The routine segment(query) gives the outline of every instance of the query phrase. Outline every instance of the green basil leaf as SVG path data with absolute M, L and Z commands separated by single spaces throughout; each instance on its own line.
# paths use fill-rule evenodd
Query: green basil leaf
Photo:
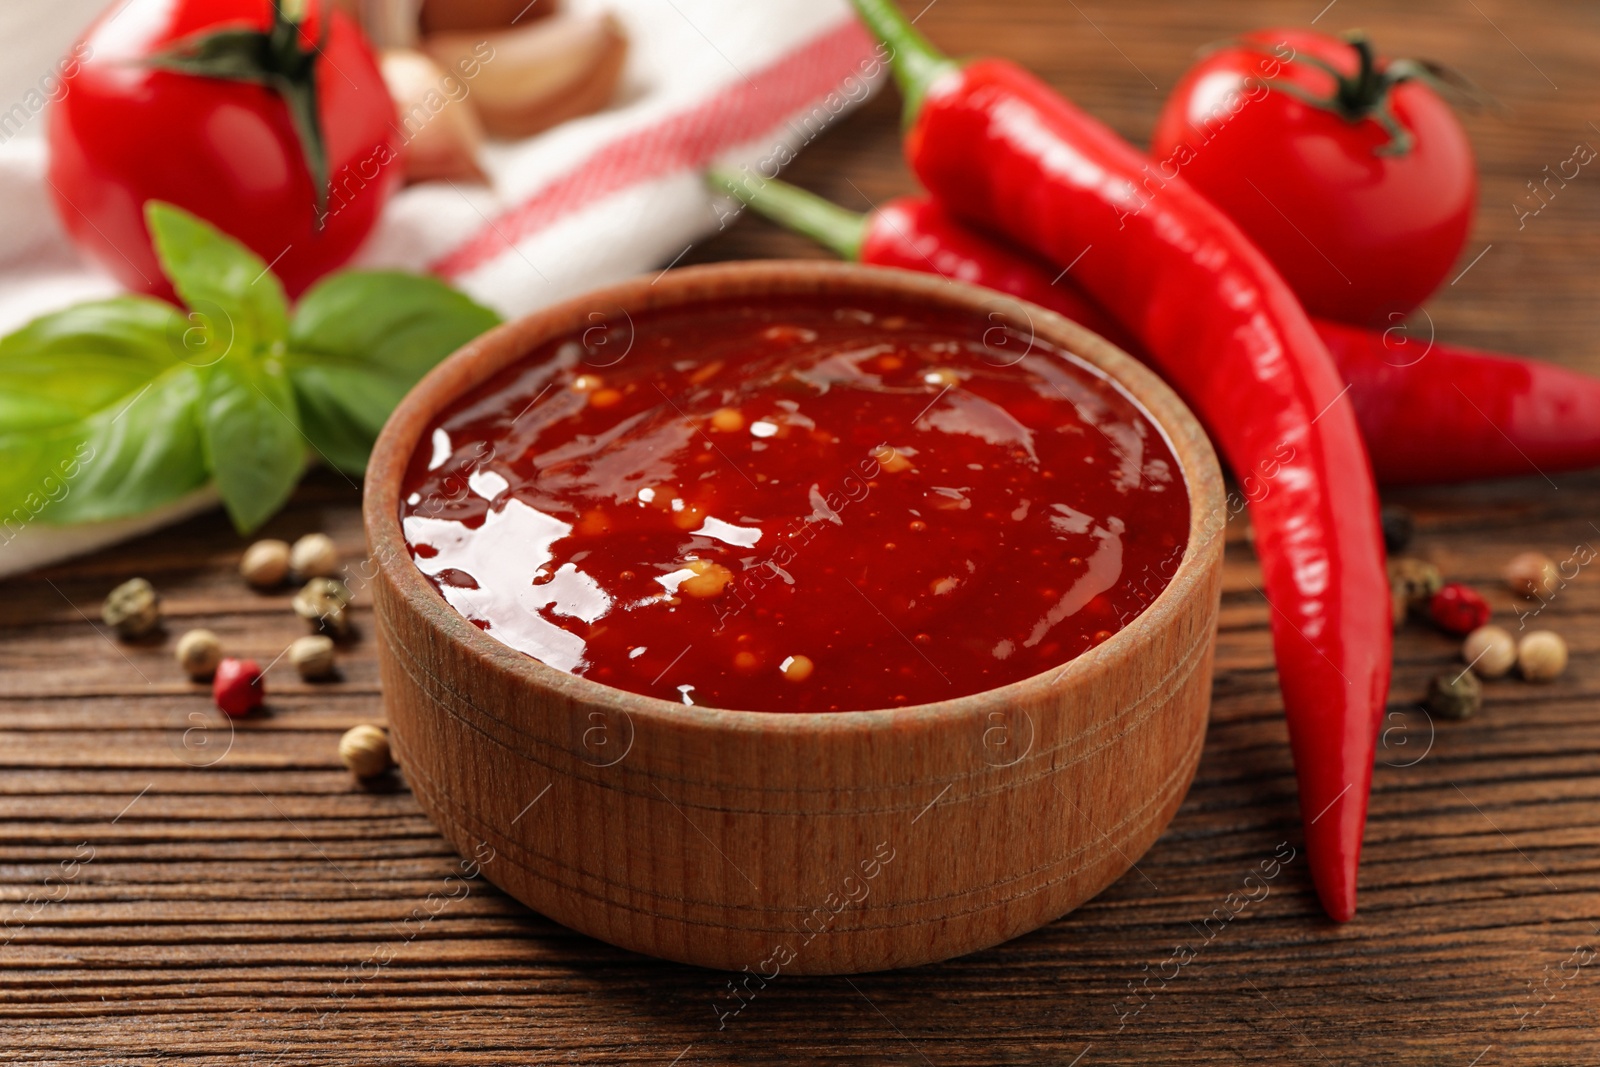
M 145 210 L 147 223 L 160 263 L 175 289 L 190 310 L 205 319 L 212 338 L 210 350 L 220 358 L 229 351 L 268 348 L 283 340 L 287 332 L 288 304 L 280 281 L 259 256 L 201 219 L 165 202 L 149 201 Z
M 378 432 L 406 390 L 397 386 L 390 378 L 353 367 L 329 365 L 296 367 L 291 371 L 304 432 L 321 459 L 336 469 L 352 477 L 363 475 Z
M 180 359 L 185 322 L 178 310 L 163 302 L 145 298 L 124 298 L 85 304 L 38 319 L 0 340 L 0 518 L 8 534 L 35 518 L 52 523 L 95 521 L 137 515 L 181 496 L 206 482 L 194 409 L 199 390 L 197 371 Z
M 296 308 L 289 335 L 289 368 L 301 405 L 305 431 L 317 450 L 332 464 L 349 474 L 363 473 L 374 440 L 394 406 L 423 375 L 447 355 L 499 323 L 498 315 L 435 278 L 395 272 L 345 272 L 322 281 L 308 292 Z
M 176 361 L 171 339 L 181 337 L 184 327 L 180 313 L 168 303 L 150 298 L 130 297 L 83 304 L 35 320 L 0 340 L 0 428 L 7 432 L 51 427 L 78 420 L 135 393 Z
M 184 365 L 164 373 L 118 411 L 101 412 L 87 422 L 86 447 L 78 448 L 82 464 L 82 476 L 67 483 L 67 495 L 44 517 L 57 524 L 97 521 L 138 515 L 205 485 L 208 480 L 197 413 L 201 390 L 200 372 Z
M 203 370 L 203 392 L 199 408 L 205 457 L 230 517 L 241 534 L 250 532 L 278 510 L 289 497 L 304 470 L 307 444 L 301 432 L 295 395 L 282 361 L 275 356 L 259 359 L 230 356 Z

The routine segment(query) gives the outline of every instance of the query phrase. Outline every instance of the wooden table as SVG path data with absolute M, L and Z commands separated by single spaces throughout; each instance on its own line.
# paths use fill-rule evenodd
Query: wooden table
M 1165 837 L 1104 895 L 1036 933 L 970 957 L 910 972 L 776 982 L 721 1032 L 712 1007 L 726 976 L 640 958 L 559 928 L 482 883 L 423 922 L 456 862 L 399 780 L 374 790 L 355 787 L 334 753 L 341 730 L 383 718 L 369 636 L 344 655 L 342 682 L 308 687 L 275 668 L 270 714 L 230 729 L 170 666 L 170 644 L 115 645 L 88 622 L 111 585 L 141 573 L 162 588 L 172 631 L 204 624 L 239 650 L 270 661 L 300 629 L 286 597 L 247 594 L 233 572 L 242 544 L 215 513 L 110 552 L 5 583 L 0 604 L 0 916 L 0 1059 L 72 1063 L 429 1064 L 1049 1064 L 1250 1063 L 1490 1065 L 1600 1063 L 1600 583 L 1586 570 L 1536 620 L 1566 634 L 1573 667 L 1555 684 L 1490 683 L 1484 712 L 1471 722 L 1431 724 L 1415 704 L 1430 675 L 1455 663 L 1452 642 L 1417 625 L 1400 634 L 1390 718 L 1376 772 L 1358 921 L 1338 928 L 1320 916 L 1300 857 L 1230 921 L 1227 900 L 1275 849 L 1301 847 L 1295 790 L 1255 566 L 1241 521 L 1231 533 L 1211 731 L 1196 783 Z M 1500 99 L 1508 112 L 1467 119 L 1484 171 L 1479 220 L 1461 264 L 1490 249 L 1428 307 L 1438 331 L 1453 340 L 1522 351 L 1600 372 L 1600 176 L 1583 173 L 1519 232 L 1510 202 L 1580 142 L 1600 143 L 1600 12 L 1578 1 L 1433 0 L 1388 6 L 1339 0 L 1321 14 L 1321 28 L 1368 27 L 1390 52 L 1446 58 Z M 935 40 L 1018 58 L 1134 139 L 1146 135 L 1162 97 L 1200 45 L 1255 26 L 1307 23 L 1326 0 L 1107 3 L 1103 0 L 937 0 L 921 21 Z M 1417 552 L 1483 589 L 1514 627 L 1513 601 L 1495 577 L 1513 551 L 1537 547 L 1560 559 L 1600 537 L 1600 478 L 1534 475 L 1516 483 L 1390 495 L 1417 511 Z M 896 147 L 897 102 L 887 93 L 818 139 L 788 176 L 853 207 L 911 190 Z M 352 559 L 364 551 L 354 487 L 319 473 L 265 532 L 286 537 L 325 528 Z M 808 244 L 746 219 L 685 259 L 818 254 Z M 1179 944 L 1197 952 L 1181 969 L 1168 961 Z

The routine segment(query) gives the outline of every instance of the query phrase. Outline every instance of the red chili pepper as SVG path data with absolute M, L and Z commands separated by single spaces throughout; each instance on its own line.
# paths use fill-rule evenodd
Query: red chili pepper
M 1397 330 L 1376 333 L 1340 324 L 1318 322 L 1318 330 L 1350 386 L 1353 406 L 1380 483 L 1397 485 L 1430 484 L 1516 476 L 1545 475 L 1600 466 L 1600 380 L 1552 364 L 1399 336 Z
M 1491 616 L 1491 609 L 1482 595 L 1474 589 L 1461 583 L 1447 583 L 1429 601 L 1430 616 L 1438 627 L 1455 636 L 1465 636 L 1488 623 Z
M 906 99 L 908 160 L 926 188 L 957 215 L 1005 235 L 1064 268 L 1140 341 L 1153 365 L 1196 407 L 1242 483 L 1258 487 L 1250 509 L 1271 612 L 1276 659 L 1295 760 L 1310 869 L 1323 906 L 1339 922 L 1354 917 L 1359 857 L 1375 750 L 1390 675 L 1390 601 L 1372 472 L 1336 368 L 1290 289 L 1234 225 L 1183 181 L 1154 174 L 1142 153 L 1017 66 L 989 58 L 961 66 L 935 51 L 888 0 L 852 0 L 868 24 L 893 49 L 895 73 Z
M 1379 484 L 1389 485 L 1436 484 L 1600 467 L 1600 380 L 1544 362 L 1409 338 L 1399 327 L 1380 332 L 1315 318 L 1312 322 L 1350 388 L 1349 395 Z M 818 241 L 841 257 L 865 263 L 936 274 L 1007 293 L 1065 315 L 1150 363 L 1140 344 L 1081 291 L 1072 277 L 1050 270 L 1035 256 L 971 229 L 928 198 L 905 197 L 885 202 L 869 215 L 851 213 L 809 193 L 771 178 L 715 173 L 714 180 L 761 213 Z

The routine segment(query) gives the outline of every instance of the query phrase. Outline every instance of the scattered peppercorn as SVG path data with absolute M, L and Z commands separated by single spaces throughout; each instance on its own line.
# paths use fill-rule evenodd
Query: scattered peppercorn
M 1388 505 L 1381 508 L 1380 517 L 1382 532 L 1387 552 L 1393 554 L 1403 552 L 1409 545 L 1414 535 L 1415 526 L 1413 517 L 1409 510 L 1396 505 Z
M 213 698 L 218 708 L 231 717 L 241 717 L 262 704 L 264 696 L 264 685 L 261 668 L 255 660 L 227 658 L 221 660 L 216 669 L 213 681 Z
M 342 636 L 348 633 L 350 626 L 347 610 L 352 598 L 350 591 L 343 583 L 335 579 L 313 578 L 294 597 L 293 604 L 295 612 L 306 620 L 314 632 L 325 632 L 334 636 Z
M 1504 575 L 1507 585 L 1516 593 L 1530 599 L 1547 596 L 1556 590 L 1561 579 L 1554 561 L 1542 553 L 1529 551 L 1515 556 L 1507 565 Z
M 214 674 L 222 658 L 222 645 L 216 634 L 206 629 L 192 629 L 183 634 L 177 642 L 174 652 L 175 659 L 182 670 L 194 680 L 206 680 Z
M 373 725 L 363 724 L 351 728 L 342 736 L 339 745 L 339 756 L 350 771 L 359 778 L 370 778 L 384 773 L 391 765 L 391 755 L 389 741 L 385 730 Z
M 1437 626 L 1450 634 L 1464 636 L 1487 624 L 1491 615 L 1489 605 L 1477 591 L 1461 583 L 1449 583 L 1434 594 L 1429 603 L 1430 615 Z
M 1396 557 L 1388 561 L 1388 574 L 1391 586 L 1391 592 L 1397 603 L 1403 598 L 1408 610 L 1419 611 L 1426 607 L 1431 599 L 1443 586 L 1443 578 L 1437 567 L 1430 563 L 1411 557 Z
M 294 574 L 302 580 L 314 578 L 335 578 L 339 573 L 342 562 L 340 554 L 332 539 L 324 533 L 312 533 L 297 539 L 290 551 L 290 566 Z
M 239 569 L 241 575 L 248 584 L 258 589 L 271 589 L 281 584 L 289 574 L 291 549 L 286 542 L 274 539 L 264 539 L 251 544 L 241 558 Z
M 1535 682 L 1549 681 L 1559 676 L 1567 665 L 1568 651 L 1565 641 L 1551 630 L 1532 631 L 1522 638 L 1518 647 L 1518 667 L 1524 679 Z
M 1427 707 L 1432 712 L 1446 718 L 1459 720 L 1470 718 L 1480 709 L 1482 701 L 1482 685 L 1471 671 L 1463 671 L 1454 674 L 1447 672 L 1436 675 L 1430 682 L 1427 698 Z
M 312 680 L 326 678 L 334 672 L 335 658 L 335 647 L 333 641 L 325 635 L 316 634 L 299 637 L 289 646 L 287 657 L 303 679 Z
M 1517 661 L 1517 643 L 1509 632 L 1499 626 L 1487 625 L 1473 630 L 1465 639 L 1462 650 L 1462 656 L 1473 672 L 1481 678 L 1490 679 L 1500 678 L 1508 674 Z
M 102 609 L 102 619 L 124 639 L 134 639 L 148 635 L 161 625 L 159 598 L 150 583 L 142 578 L 134 578 L 118 586 L 107 596 Z

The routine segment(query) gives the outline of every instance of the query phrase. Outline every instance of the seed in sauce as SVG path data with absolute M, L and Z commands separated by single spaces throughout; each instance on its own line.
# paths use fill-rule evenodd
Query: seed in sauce
M 733 579 L 733 573 L 727 567 L 709 560 L 697 559 L 688 561 L 684 565 L 684 569 L 691 572 L 691 576 L 683 579 L 675 588 L 690 596 L 703 599 L 718 596 Z
M 888 446 L 884 446 L 873 454 L 882 470 L 888 473 L 899 473 L 912 469 L 913 464 L 905 451 Z
M 712 415 L 710 421 L 711 426 L 714 430 L 725 433 L 734 433 L 744 428 L 745 420 L 741 412 L 734 408 L 724 407 L 716 410 Z
M 780 666 L 780 670 L 789 681 L 796 682 L 804 681 L 812 675 L 814 668 L 813 662 L 809 657 L 802 655 L 794 655 L 785 659 Z
M 786 344 L 801 342 L 807 343 L 816 340 L 817 334 L 810 329 L 788 324 L 779 324 L 767 328 L 761 336 L 766 340 Z

